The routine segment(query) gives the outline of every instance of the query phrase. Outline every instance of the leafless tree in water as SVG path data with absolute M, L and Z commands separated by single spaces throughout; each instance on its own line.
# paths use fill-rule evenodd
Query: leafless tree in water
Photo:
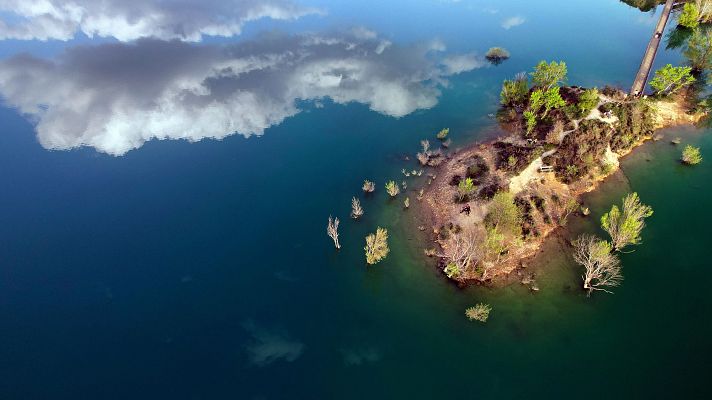
M 332 216 L 329 216 L 327 228 L 327 233 L 329 237 L 331 237 L 334 242 L 335 248 L 340 250 L 340 246 L 338 238 L 338 233 L 339 219 L 337 218 L 332 218 Z
M 592 235 L 585 234 L 580 236 L 573 242 L 574 250 L 573 259 L 585 268 L 585 272 L 583 276 L 583 289 L 588 290 L 588 294 L 595 290 L 600 290 L 611 293 L 606 287 L 614 287 L 619 285 L 623 278 L 619 260 L 612 252 L 611 244 Z
M 352 197 L 352 207 L 351 216 L 353 219 L 357 219 L 361 217 L 364 213 L 364 211 L 362 207 L 361 206 L 359 199 L 355 197 Z

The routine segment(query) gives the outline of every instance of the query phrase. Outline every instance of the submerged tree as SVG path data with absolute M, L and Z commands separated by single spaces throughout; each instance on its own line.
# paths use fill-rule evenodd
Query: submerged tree
M 510 57 L 510 53 L 505 49 L 501 47 L 491 47 L 487 52 L 484 57 L 493 64 L 498 65 Z
M 486 322 L 489 316 L 489 314 L 492 308 L 489 304 L 480 303 L 475 306 L 467 308 L 465 311 L 466 316 L 470 321 L 475 320 L 482 322 Z
M 422 151 L 418 153 L 417 154 L 416 156 L 421 165 L 425 166 L 429 163 L 431 153 L 430 148 L 430 142 L 427 140 L 421 140 L 421 143 Z
M 682 153 L 682 157 L 681 159 L 683 163 L 690 165 L 694 165 L 699 164 L 702 160 L 701 152 L 699 147 L 695 147 L 688 144 L 684 149 Z
M 567 67 L 565 62 L 561 61 L 557 63 L 557 62 L 546 63 L 545 61 L 541 61 L 535 68 L 534 72 L 531 73 L 532 79 L 534 86 L 546 89 L 550 89 L 551 87 L 556 86 L 566 81 L 567 71 Z
M 369 234 L 366 238 L 366 246 L 364 247 L 367 263 L 372 265 L 377 263 L 386 257 L 390 251 L 387 242 L 388 234 L 386 229 L 378 227 L 375 234 Z
M 396 182 L 391 180 L 391 181 L 386 182 L 385 187 L 387 192 L 391 197 L 395 197 L 396 196 L 400 193 L 400 189 L 397 183 Z
M 354 197 L 352 197 L 352 205 L 351 218 L 356 219 L 360 218 L 364 213 L 364 211 L 362 207 L 358 198 Z
M 449 128 L 445 128 L 441 130 L 436 134 L 436 138 L 440 140 L 445 140 L 447 137 L 449 133 Z
M 375 191 L 375 183 L 371 181 L 368 180 L 364 180 L 364 182 L 362 188 L 365 193 L 371 193 Z
M 327 234 L 333 241 L 336 249 L 340 249 L 340 246 L 338 238 L 339 234 L 338 235 L 339 218 L 332 218 L 332 216 L 329 216 L 328 221 L 327 230 Z
M 637 193 L 634 192 L 627 195 L 623 200 L 622 211 L 617 205 L 613 205 L 610 211 L 602 216 L 601 221 L 602 228 L 609 233 L 612 241 L 612 246 L 613 250 L 620 251 L 626 246 L 639 244 L 642 240 L 640 235 L 645 225 L 645 218 L 652 216 L 653 212 L 651 207 L 641 203 Z
M 583 277 L 583 288 L 588 291 L 589 296 L 593 290 L 601 290 L 609 293 L 613 293 L 605 288 L 618 286 L 623 278 L 621 272 L 619 259 L 612 252 L 611 244 L 606 241 L 599 239 L 592 235 L 585 234 L 580 236 L 573 242 L 574 250 L 573 256 L 575 261 L 586 269 Z
M 694 83 L 696 79 L 691 75 L 691 67 L 686 67 L 682 66 L 674 67 L 670 64 L 668 64 L 656 71 L 654 77 L 650 83 L 650 86 L 655 89 L 656 93 L 666 95 L 674 93 L 684 87 Z

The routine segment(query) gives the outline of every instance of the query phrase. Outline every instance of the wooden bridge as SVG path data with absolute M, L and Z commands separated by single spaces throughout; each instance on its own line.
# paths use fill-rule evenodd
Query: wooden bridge
M 662 40 L 662 36 L 676 0 L 667 0 L 662 13 L 653 33 L 653 35 L 649 43 L 632 87 L 630 93 L 633 96 L 639 96 L 643 94 L 646 85 L 656 56 L 659 45 Z

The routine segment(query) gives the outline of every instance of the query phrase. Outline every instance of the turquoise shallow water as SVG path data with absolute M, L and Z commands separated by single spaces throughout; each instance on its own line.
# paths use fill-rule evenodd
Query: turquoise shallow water
M 623 160 L 623 170 L 585 198 L 593 215 L 572 221 L 571 232 L 598 231 L 596 221 L 609 205 L 633 189 L 656 210 L 644 233 L 644 244 L 622 257 L 625 281 L 614 295 L 598 294 L 589 298 L 579 289 L 580 272 L 560 251 L 566 240 L 552 240 L 535 268 L 541 292 L 533 294 L 520 285 L 460 289 L 445 281 L 419 249 L 420 232 L 412 230 L 411 214 L 380 191 L 362 201 L 367 215 L 359 222 L 348 221 L 349 204 L 365 177 L 375 180 L 380 189 L 386 179 L 401 179 L 400 168 L 411 168 L 419 140 L 448 125 L 457 147 L 497 131 L 487 114 L 495 111 L 501 80 L 530 67 L 544 57 L 568 61 L 571 83 L 583 85 L 626 84 L 632 80 L 655 17 L 614 1 L 509 2 L 499 5 L 502 15 L 522 14 L 528 22 L 506 31 L 499 27 L 500 18 L 458 11 L 413 10 L 412 19 L 389 27 L 392 4 L 382 14 L 337 7 L 335 21 L 361 20 L 403 42 L 438 36 L 454 49 L 483 51 L 491 45 L 505 45 L 514 57 L 498 67 L 483 68 L 454 77 L 434 108 L 396 119 L 377 114 L 358 104 L 316 106 L 268 130 L 262 138 L 193 142 L 157 141 L 116 159 L 87 149 L 65 152 L 44 150 L 34 139 L 32 126 L 11 110 L 0 109 L 0 344 L 0 399 L 101 399 L 152 398 L 200 399 L 441 398 L 710 398 L 709 369 L 712 300 L 706 295 L 710 245 L 712 160 L 690 169 L 677 163 L 680 149 L 664 141 L 647 144 Z M 377 266 L 365 267 L 362 238 L 378 226 L 390 228 L 391 255 Z M 677 136 L 702 147 L 702 154 L 712 159 L 712 136 L 709 131 L 679 128 L 665 132 L 666 139 Z M 466 321 L 463 309 L 478 302 L 489 302 L 494 308 L 486 325 Z M 328 214 L 340 215 L 342 251 L 336 252 L 324 233 Z M 678 62 L 679 54 L 665 50 L 657 63 Z

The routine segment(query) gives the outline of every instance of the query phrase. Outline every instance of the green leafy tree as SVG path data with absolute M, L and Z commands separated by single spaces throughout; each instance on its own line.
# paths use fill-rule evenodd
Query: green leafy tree
M 597 88 L 592 88 L 584 91 L 579 98 L 577 105 L 577 107 L 581 116 L 585 116 L 591 112 L 599 103 L 599 93 Z
M 529 105 L 528 109 L 535 114 L 539 112 L 539 111 L 545 103 L 544 91 L 541 89 L 536 89 L 531 95 L 529 101 Z
M 473 179 L 468 177 L 468 178 L 460 180 L 458 184 L 458 200 L 463 201 L 471 196 L 475 192 L 476 188 Z
M 699 164 L 702 160 L 701 152 L 699 147 L 695 147 L 690 145 L 687 145 L 682 152 L 682 156 L 681 160 L 686 164 L 690 165 L 694 165 Z
M 625 246 L 639 244 L 642 240 L 640 235 L 645 225 L 645 218 L 652 216 L 653 212 L 651 207 L 641 203 L 637 193 L 634 192 L 626 196 L 623 200 L 622 211 L 617 205 L 613 205 L 610 211 L 603 215 L 601 219 L 601 225 L 604 230 L 608 232 L 612 240 L 612 246 L 614 250 L 621 251 Z
M 691 67 L 687 67 L 681 66 L 675 67 L 668 63 L 667 65 L 656 71 L 653 79 L 649 84 L 655 89 L 657 94 L 671 94 L 686 86 L 695 82 L 695 78 L 691 75 Z
M 534 72 L 531 73 L 532 79 L 534 86 L 547 89 L 565 82 L 567 74 L 567 67 L 565 62 L 561 61 L 557 63 L 557 62 L 546 63 L 545 61 L 541 61 L 535 68 Z
M 543 96 L 544 98 L 544 104 L 545 110 L 542 118 L 545 118 L 548 113 L 553 109 L 557 109 L 562 107 L 566 105 L 565 100 L 561 97 L 560 93 L 560 89 L 558 86 L 554 86 L 545 91 Z
M 701 73 L 712 68 L 712 32 L 707 32 L 701 29 L 696 29 L 690 37 L 687 43 L 687 47 L 683 52 L 694 72 Z
M 699 19 L 700 17 L 699 10 L 694 3 L 685 3 L 682 11 L 679 16 L 678 20 L 678 24 L 684 27 L 692 29 L 697 28 L 699 24 Z
M 524 120 L 525 118 L 526 127 L 526 131 L 527 135 L 530 135 L 533 131 L 536 126 L 537 121 L 534 112 L 526 110 L 523 114 Z
M 521 213 L 514 201 L 514 196 L 511 192 L 502 191 L 495 194 L 489 206 L 488 212 L 485 218 L 485 223 L 488 229 L 496 228 L 501 232 L 507 234 L 511 234 L 517 237 L 521 235 Z

